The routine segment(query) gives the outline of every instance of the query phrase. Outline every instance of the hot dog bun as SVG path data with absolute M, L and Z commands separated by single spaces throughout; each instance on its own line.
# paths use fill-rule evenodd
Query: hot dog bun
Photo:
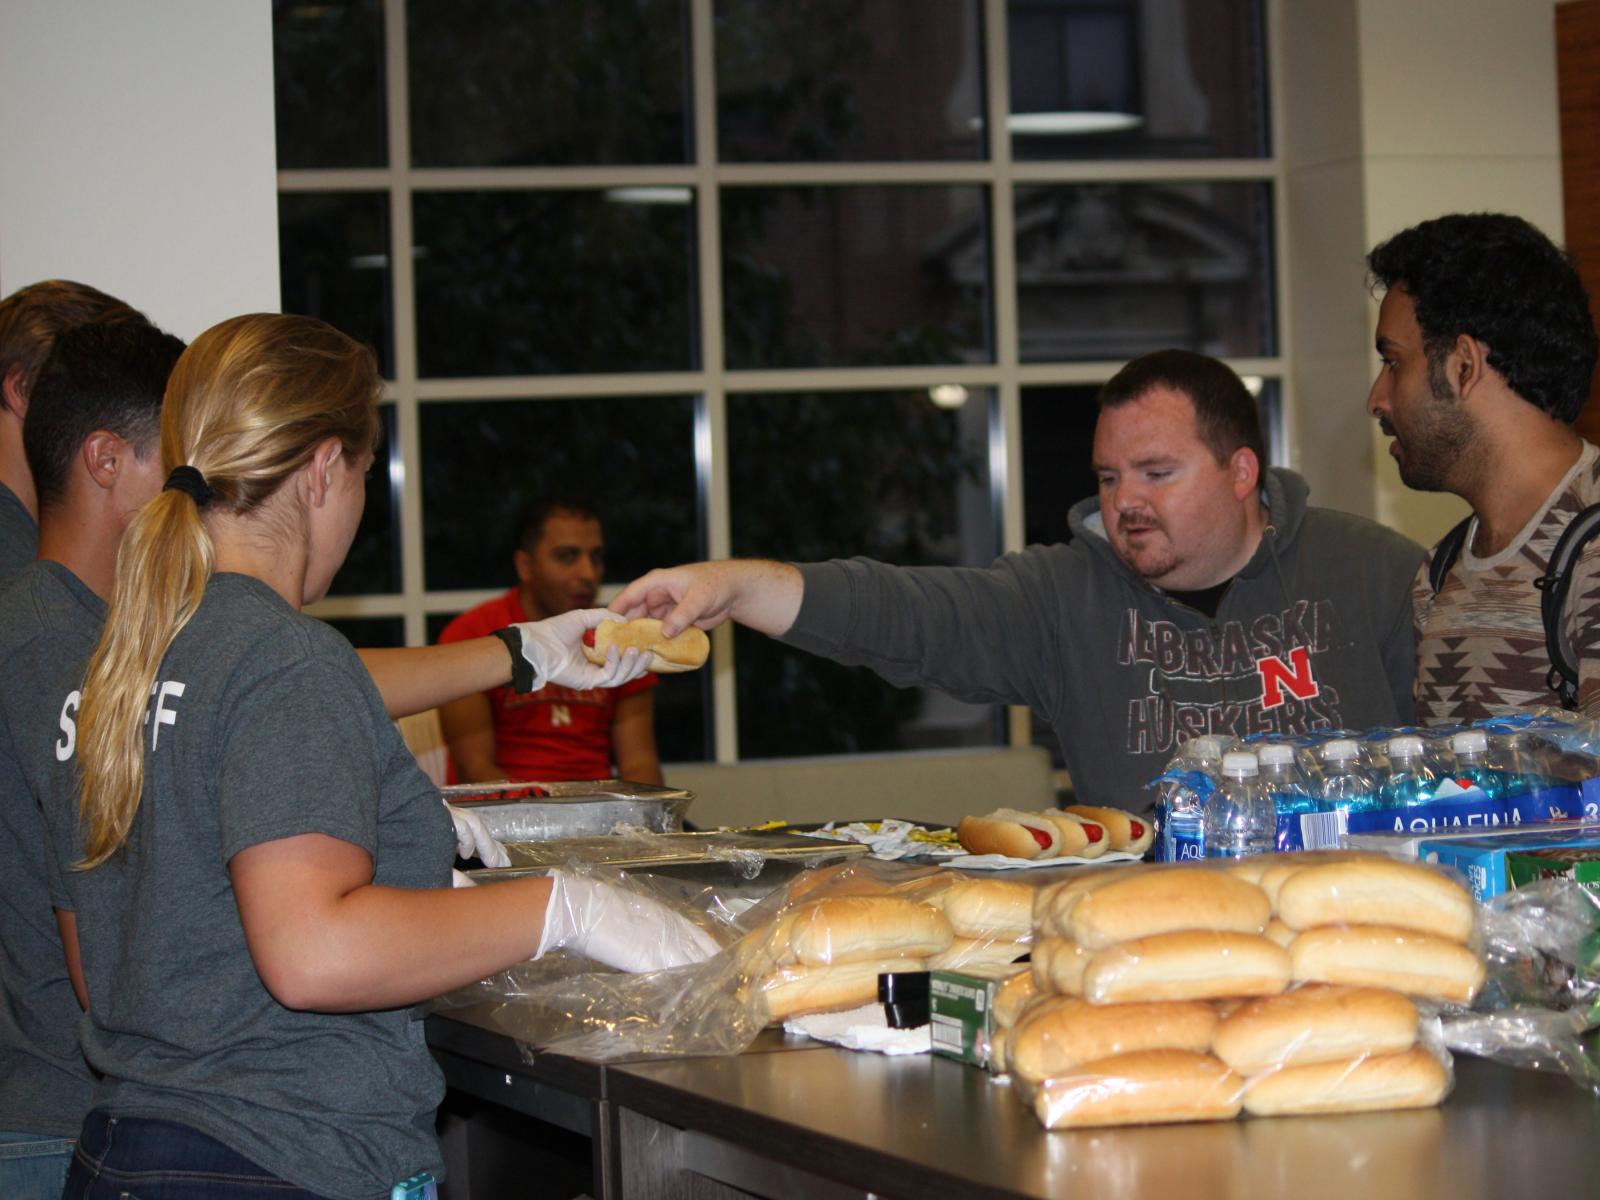
M 1449 1081 L 1445 1066 L 1419 1046 L 1399 1054 L 1365 1056 L 1354 1060 L 1284 1068 L 1257 1077 L 1249 1081 L 1243 1104 L 1247 1111 L 1256 1116 L 1351 1112 L 1433 1106 L 1441 1101 Z
M 1317 928 L 1299 934 L 1289 947 L 1294 979 L 1300 982 L 1328 982 L 1389 989 L 1409 995 L 1464 1004 L 1472 1000 L 1485 980 L 1485 965 L 1473 952 L 1456 942 L 1392 926 L 1354 925 Z
M 923 958 L 949 950 L 954 934 L 944 914 L 931 905 L 893 896 L 844 896 L 807 903 L 780 920 L 780 937 L 787 940 L 787 952 L 779 961 L 809 965 L 823 965 L 899 956 Z
M 1402 994 L 1382 989 L 1312 984 L 1275 996 L 1247 1001 L 1223 1019 L 1217 1030 L 1212 1051 L 1238 1073 L 1251 1076 L 1273 1067 L 1348 1060 L 1363 1054 L 1390 1054 L 1405 1051 L 1415 1043 L 1418 1025 L 1417 1007 Z
M 1084 973 L 1092 956 L 1075 943 L 1062 939 L 1036 935 L 1030 954 L 1033 979 L 1040 991 L 1071 995 L 1082 995 Z
M 855 1008 L 878 999 L 878 974 L 922 970 L 925 964 L 918 960 L 902 958 L 884 958 L 829 965 L 791 964 L 777 968 L 762 978 L 759 987 L 767 1009 L 769 1022 L 778 1022 L 793 1016 Z
M 1474 907 L 1470 892 L 1444 875 L 1421 865 L 1375 856 L 1363 859 L 1308 867 L 1288 875 L 1277 891 L 1277 915 L 1290 927 L 1301 931 L 1324 925 L 1371 924 L 1408 929 L 1464 943 L 1473 930 Z
M 1030 970 L 1022 965 L 1015 974 L 997 989 L 993 1005 L 993 1017 L 997 1026 L 1006 1027 L 1013 1025 L 1026 1006 L 1040 994 Z
M 661 621 L 651 618 L 637 618 L 630 621 L 605 621 L 585 635 L 582 646 L 585 657 L 595 665 L 605 665 L 607 649 L 614 645 L 620 653 L 630 648 L 637 648 L 650 653 L 650 671 L 657 673 L 677 673 L 697 669 L 706 663 L 710 649 L 709 638 L 703 630 L 693 627 L 685 629 L 670 639 L 662 636 Z
M 1285 990 L 1291 979 L 1290 952 L 1260 934 L 1188 930 L 1132 940 L 1095 952 L 1083 973 L 1082 996 L 1095 1004 L 1271 995 Z
M 1058 883 L 1048 885 L 1036 891 L 1033 909 L 1033 923 L 1036 931 L 1071 939 L 1070 917 L 1073 908 L 1083 894 L 1124 877 L 1121 872 L 1104 867 L 1074 871 L 1070 877 Z
M 946 888 L 933 897 L 933 902 L 943 910 L 957 936 L 968 938 L 1004 938 L 1014 941 L 1027 936 L 1031 931 L 1032 908 L 1035 889 L 1029 885 L 1005 880 L 957 879 L 951 880 Z
M 1089 1061 L 1136 1051 L 1167 1049 L 1208 1052 L 1218 1019 L 1210 1005 L 1203 1003 L 1148 1003 L 1096 1006 L 1075 998 L 1063 997 L 1036 1003 L 1013 1029 L 1009 1047 L 1010 1070 L 1033 1084 L 1071 1071 Z
M 1087 1063 L 1071 1073 L 1044 1081 L 1035 1093 L 1034 1108 L 1041 1123 L 1048 1129 L 1231 1119 L 1239 1113 L 1245 1081 L 1212 1056 L 1181 1050 L 1151 1050 L 1118 1055 Z
M 1098 949 L 1126 940 L 1189 929 L 1197 929 L 1260 934 L 1271 916 L 1270 903 L 1261 888 L 1221 871 L 1195 867 L 1139 868 L 1077 896 L 1062 930 L 1087 949 Z
M 1065 812 L 1102 825 L 1109 835 L 1111 849 L 1142 855 L 1154 841 L 1154 827 L 1152 822 L 1116 808 L 1078 805 L 1070 805 L 1065 808 Z
M 957 834 L 959 843 L 973 855 L 997 854 L 1022 859 L 1055 858 L 1062 852 L 1063 831 L 1059 824 L 1039 814 L 1010 809 L 999 809 L 984 816 L 966 816 L 958 823 Z
M 929 957 L 927 961 L 929 969 L 955 969 L 978 966 L 1006 965 L 1029 953 L 1029 944 L 1010 939 L 956 937 L 948 948 Z

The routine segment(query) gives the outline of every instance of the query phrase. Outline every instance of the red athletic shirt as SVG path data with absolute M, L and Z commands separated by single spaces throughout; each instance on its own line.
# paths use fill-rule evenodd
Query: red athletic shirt
M 498 764 L 514 779 L 555 781 L 603 779 L 613 776 L 611 729 L 618 700 L 658 685 L 657 676 L 649 673 L 616 689 L 575 690 L 554 685 L 522 695 L 504 686 L 489 691 Z M 441 644 L 484 636 L 496 629 L 529 620 L 522 609 L 518 589 L 513 589 L 460 615 L 447 625 L 438 638 Z M 458 779 L 453 761 L 449 776 L 452 782 Z

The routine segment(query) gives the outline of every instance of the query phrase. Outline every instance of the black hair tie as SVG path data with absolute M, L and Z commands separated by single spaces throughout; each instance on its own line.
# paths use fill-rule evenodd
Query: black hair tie
M 203 508 L 213 497 L 214 493 L 199 470 L 189 465 L 181 465 L 171 471 L 162 490 L 177 490 L 188 494 L 199 508 Z

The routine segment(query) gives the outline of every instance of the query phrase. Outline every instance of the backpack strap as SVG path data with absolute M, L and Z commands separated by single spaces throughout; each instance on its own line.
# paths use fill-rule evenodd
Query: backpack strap
M 1547 650 L 1552 665 L 1547 675 L 1548 686 L 1557 693 L 1565 710 L 1576 710 L 1578 703 L 1579 669 L 1564 627 L 1563 613 L 1575 563 L 1588 543 L 1600 533 L 1600 503 L 1587 507 L 1569 521 L 1552 551 L 1545 574 L 1534 583 L 1541 591 L 1541 614 L 1545 631 Z
M 1429 567 L 1429 580 L 1433 594 L 1437 595 L 1443 585 L 1446 576 L 1457 560 L 1464 545 L 1473 516 L 1469 515 L 1446 533 L 1436 546 Z

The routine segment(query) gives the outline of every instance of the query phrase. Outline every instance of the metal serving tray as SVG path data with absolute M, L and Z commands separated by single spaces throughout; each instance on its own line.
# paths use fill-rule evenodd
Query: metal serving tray
M 729 864 L 757 869 L 766 861 L 816 865 L 867 855 L 868 846 L 784 833 L 709 831 L 705 832 L 636 833 L 626 832 L 609 836 L 570 838 L 555 842 L 513 841 L 503 843 L 513 865 L 508 868 L 486 869 L 472 874 L 500 879 L 520 875 L 541 873 L 551 867 L 575 861 L 624 869 L 657 870 L 661 868 Z
M 505 843 L 533 843 L 580 838 L 602 838 L 620 828 L 637 828 L 660 834 L 681 832 L 685 813 L 694 797 L 687 790 L 611 779 L 594 781 L 532 782 L 451 785 L 442 790 L 450 804 L 471 808 L 495 838 Z
M 746 831 L 649 834 L 634 831 L 605 837 L 565 839 L 557 842 L 505 844 L 513 865 L 506 868 L 487 868 L 469 872 L 476 882 L 485 884 L 548 872 L 552 867 L 577 861 L 649 876 L 657 889 L 694 907 L 703 907 L 707 888 L 716 894 L 719 908 L 736 913 L 766 897 L 806 869 L 868 855 L 869 847 L 791 834 Z

